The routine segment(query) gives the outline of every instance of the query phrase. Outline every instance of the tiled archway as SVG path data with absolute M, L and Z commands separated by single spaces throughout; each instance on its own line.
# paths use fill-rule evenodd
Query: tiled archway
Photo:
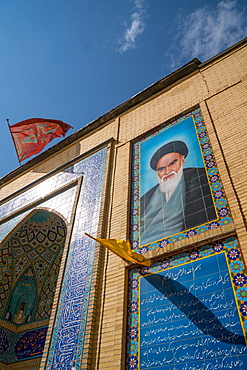
M 3 242 L 0 251 L 0 291 L 1 301 L 0 305 L 1 331 L 0 360 L 6 364 L 27 359 L 41 357 L 44 345 L 48 322 L 51 314 L 52 306 L 67 229 L 65 221 L 57 214 L 44 209 L 35 209 L 10 232 Z

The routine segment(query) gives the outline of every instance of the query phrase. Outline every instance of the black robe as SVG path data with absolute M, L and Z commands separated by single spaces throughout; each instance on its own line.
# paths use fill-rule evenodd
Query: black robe
M 212 197 L 208 183 L 207 177 L 204 168 L 186 168 L 183 170 L 185 185 L 185 197 L 186 199 L 184 209 L 184 215 L 183 228 L 181 231 L 193 228 L 197 226 L 216 219 L 215 209 L 213 204 Z M 159 185 L 159 183 L 141 197 L 140 202 L 140 218 L 145 217 L 145 210 L 153 194 Z M 164 235 L 165 238 L 170 235 Z

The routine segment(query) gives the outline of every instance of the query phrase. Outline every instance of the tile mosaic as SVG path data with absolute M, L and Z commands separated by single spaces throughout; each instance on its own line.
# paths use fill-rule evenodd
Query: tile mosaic
M 192 368 L 212 368 L 216 367 L 227 368 L 234 366 L 224 360 L 229 357 L 236 364 L 236 368 L 245 368 L 247 364 L 247 323 L 247 283 L 246 274 L 237 240 L 233 238 L 229 238 L 217 243 L 213 243 L 191 252 L 187 252 L 164 260 L 154 262 L 149 269 L 143 268 L 132 269 L 129 273 L 128 335 L 126 369 L 172 369 L 188 369 L 188 362 Z M 223 353 L 228 354 L 222 357 Z
M 3 363 L 9 364 L 25 360 L 36 358 L 41 356 L 43 351 L 47 331 L 47 327 L 46 327 L 20 333 L 13 333 L 8 330 L 0 328 L 1 336 L 0 359 Z
M 58 189 L 72 181 L 84 175 L 82 186 L 76 210 L 74 227 L 72 233 L 68 256 L 56 320 L 51 342 L 50 350 L 46 367 L 47 370 L 60 369 L 71 369 L 71 362 L 78 370 L 80 365 L 84 336 L 84 330 L 86 321 L 87 305 L 90 290 L 92 266 L 93 264 L 95 242 L 85 236 L 83 232 L 88 232 L 95 236 L 97 232 L 99 213 L 101 201 L 107 148 L 105 148 L 74 165 L 62 172 L 46 180 L 5 203 L 0 206 L 0 217 L 7 216 L 13 212 Z M 70 220 L 75 194 L 76 186 L 60 193 L 44 202 L 39 204 L 40 207 L 45 207 L 53 209 L 62 215 L 68 220 Z M 21 214 L 1 225 L 0 230 L 1 241 L 30 211 Z
M 26 191 L 13 199 L 6 202 L 0 206 L 0 218 L 9 214 L 17 210 L 24 205 L 29 204 L 34 201 L 60 188 L 68 183 L 68 175 L 63 172 L 45 180 L 41 183 Z M 69 180 L 71 181 L 79 177 L 80 175 L 72 173 L 69 176 Z
M 144 246 L 149 250 L 155 249 L 165 238 L 166 243 L 182 240 L 193 235 L 201 234 L 207 231 L 232 222 L 230 211 L 223 189 L 204 121 L 203 120 L 200 109 L 196 110 L 165 126 L 159 130 L 139 140 L 133 144 L 132 187 L 131 206 L 132 212 L 130 230 L 131 230 L 130 237 L 133 249 L 139 251 Z M 158 190 L 157 179 L 154 175 L 154 171 L 150 169 L 150 160 L 157 149 L 172 141 L 184 141 L 189 149 L 187 157 L 185 159 L 184 176 L 185 180 L 184 182 L 186 191 L 181 194 L 184 204 L 184 208 L 183 221 L 182 225 L 172 229 L 167 227 L 165 222 L 169 221 L 174 223 L 168 214 L 166 209 L 166 214 L 162 213 L 162 209 L 157 211 L 160 207 L 151 207 L 157 197 Z M 159 230 L 165 229 L 162 235 L 155 232 L 151 222 L 152 218 L 155 219 L 155 225 L 160 225 Z M 169 200 L 169 208 L 178 209 L 174 201 L 172 207 Z M 152 226 L 150 234 L 147 238 L 148 230 Z M 193 192 L 190 193 L 188 189 L 192 189 L 193 185 Z M 176 225 L 180 225 L 179 217 Z M 170 235 L 171 229 L 175 235 Z M 159 238 L 156 241 L 153 235 Z M 163 219 L 165 214 L 167 220 Z
M 38 204 L 37 207 L 51 208 L 58 212 L 66 218 L 70 223 L 71 211 L 73 206 L 76 190 L 76 186 L 73 186 L 72 188 L 64 191 L 48 200 Z M 21 214 L 0 225 L 0 243 L 7 235 L 20 221 L 26 217 L 28 213 L 33 209 L 31 207 L 28 211 L 24 212 Z M 29 203 L 24 203 L 20 205 L 21 208 Z M 5 213 L 4 216 L 8 216 Z
M 59 308 L 54 329 L 48 361 L 46 368 L 50 370 L 53 369 L 69 369 L 72 363 L 79 369 L 81 352 L 83 343 L 85 323 L 86 322 L 87 302 L 90 288 L 92 264 L 93 264 L 93 248 L 95 243 L 83 235 L 84 232 L 90 232 L 95 230 L 94 235 L 97 229 L 93 227 L 97 222 L 97 217 L 99 217 L 99 205 L 101 201 L 101 192 L 103 183 L 106 153 L 106 148 L 76 165 L 76 171 L 85 173 L 85 177 L 81 194 L 79 198 L 74 229 L 68 258 L 69 262 L 66 270 L 59 304 Z M 80 217 L 80 209 L 88 209 L 83 218 Z M 94 218 L 91 217 L 93 211 Z M 71 307 L 73 307 L 73 311 L 71 313 Z M 78 233 L 79 229 L 82 232 Z

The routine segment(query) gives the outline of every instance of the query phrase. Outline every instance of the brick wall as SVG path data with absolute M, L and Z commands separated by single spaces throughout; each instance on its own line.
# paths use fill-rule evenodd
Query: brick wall
M 219 57 L 200 66 L 198 70 L 167 87 L 162 91 L 133 107 L 112 120 L 49 157 L 25 172 L 3 185 L 0 195 L 2 199 L 12 194 L 32 182 L 39 179 L 47 173 L 51 171 L 93 148 L 112 137 L 115 141 L 109 161 L 106 197 L 107 204 L 104 217 L 102 215 L 100 229 L 103 237 L 125 239 L 129 237 L 130 192 L 131 170 L 131 143 L 134 139 L 167 121 L 172 120 L 197 106 L 201 108 L 223 184 L 233 217 L 233 224 L 230 231 L 235 232 L 239 240 L 245 259 L 247 261 L 247 235 L 246 231 L 247 203 L 246 197 L 247 187 L 246 161 L 247 157 L 247 132 L 246 128 L 247 106 L 247 80 L 246 76 L 247 54 L 246 42 Z M 125 359 L 127 304 L 127 275 L 126 268 L 127 264 L 111 253 L 99 249 L 96 258 L 94 288 L 91 292 L 91 299 L 92 305 L 88 317 L 88 327 L 82 361 L 81 369 L 124 369 Z M 191 239 L 190 243 L 202 243 L 205 238 L 214 237 L 219 238 L 229 231 L 228 227 L 223 227 L 218 230 L 206 233 L 202 237 Z M 167 252 L 186 245 L 182 243 L 171 248 Z

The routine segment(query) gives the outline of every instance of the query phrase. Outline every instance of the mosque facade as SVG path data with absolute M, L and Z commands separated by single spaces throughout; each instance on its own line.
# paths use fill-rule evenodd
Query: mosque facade
M 246 73 L 247 57 L 247 38 L 204 63 L 195 59 L 154 84 L 0 179 L 0 370 L 24 369 L 35 370 L 107 370 L 176 370 L 247 369 L 247 276 L 245 262 L 247 255 L 246 147 L 247 85 Z M 89 237 L 85 233 L 97 238 L 130 240 L 132 250 L 141 254 L 152 262 L 149 267 L 125 261 Z

